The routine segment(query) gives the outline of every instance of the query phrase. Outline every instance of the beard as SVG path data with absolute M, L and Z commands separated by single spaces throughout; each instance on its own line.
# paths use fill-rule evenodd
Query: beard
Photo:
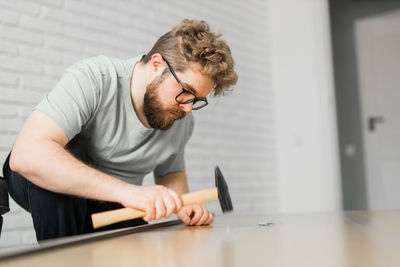
M 154 79 L 146 88 L 146 92 L 144 96 L 143 110 L 148 123 L 151 128 L 162 130 L 166 130 L 170 129 L 175 121 L 183 118 L 186 116 L 186 112 L 185 112 L 178 107 L 172 107 L 165 110 L 157 93 L 157 90 L 159 86 L 164 79 L 163 76 L 161 76 Z M 177 118 L 174 118 L 169 115 L 169 113 L 173 113 L 177 115 Z

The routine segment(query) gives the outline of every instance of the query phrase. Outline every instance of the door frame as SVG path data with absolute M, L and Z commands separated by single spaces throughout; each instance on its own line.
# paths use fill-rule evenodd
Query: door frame
M 344 1 L 330 0 L 330 13 L 335 85 L 336 105 L 338 124 L 338 129 L 342 187 L 343 207 L 344 210 L 361 210 L 369 208 L 367 188 L 366 169 L 366 159 L 363 132 L 363 124 L 361 108 L 360 86 L 358 82 L 358 74 L 355 46 L 355 35 L 354 22 L 359 18 L 378 14 L 400 8 L 400 1 L 394 0 Z

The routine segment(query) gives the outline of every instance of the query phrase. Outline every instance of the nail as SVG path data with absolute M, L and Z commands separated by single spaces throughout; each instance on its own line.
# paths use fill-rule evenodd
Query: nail
M 257 224 L 260 226 L 273 226 L 273 223 L 264 221 L 261 221 Z

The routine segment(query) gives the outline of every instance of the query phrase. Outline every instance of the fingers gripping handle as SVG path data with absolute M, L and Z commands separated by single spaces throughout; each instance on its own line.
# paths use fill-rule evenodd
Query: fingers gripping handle
M 128 220 L 144 217 L 146 214 L 144 211 L 136 209 L 130 208 L 123 208 L 119 209 L 97 213 L 91 215 L 94 229 L 105 226 L 115 223 Z M 189 193 L 181 195 L 183 206 L 197 204 L 218 198 L 218 193 L 217 188 L 211 188 L 213 189 L 208 189 Z

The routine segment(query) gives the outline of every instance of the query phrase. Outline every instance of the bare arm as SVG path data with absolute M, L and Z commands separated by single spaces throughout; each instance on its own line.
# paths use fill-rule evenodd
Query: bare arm
M 121 202 L 120 196 L 124 189 L 124 182 L 103 173 L 85 164 L 77 159 L 68 152 L 64 148 L 68 141 L 67 136 L 59 126 L 43 113 L 39 111 L 33 111 L 25 123 L 16 140 L 11 153 L 10 162 L 10 168 L 19 173 L 37 185 L 50 191 L 67 194 L 76 195 L 83 197 L 108 201 Z
M 161 176 L 154 172 L 154 177 L 156 185 L 157 184 L 163 185 L 176 191 L 177 193 L 182 194 L 186 193 L 190 190 L 188 190 L 187 177 L 185 172 L 177 172 L 162 176 Z
M 165 216 L 166 214 L 155 209 L 156 200 L 163 204 L 166 198 L 170 202 L 176 202 L 172 209 L 175 212 L 180 209 L 181 201 L 176 193 L 167 191 L 166 187 L 158 186 L 149 186 L 145 187 L 129 184 L 95 169 L 85 164 L 73 156 L 64 148 L 68 141 L 68 138 L 61 128 L 52 120 L 43 113 L 39 111 L 33 111 L 25 123 L 16 140 L 11 153 L 10 162 L 10 168 L 19 173 L 37 185 L 50 191 L 67 194 L 76 195 L 81 197 L 114 202 L 118 202 L 127 207 L 131 207 L 145 210 L 147 215 L 144 219 L 149 220 Z

